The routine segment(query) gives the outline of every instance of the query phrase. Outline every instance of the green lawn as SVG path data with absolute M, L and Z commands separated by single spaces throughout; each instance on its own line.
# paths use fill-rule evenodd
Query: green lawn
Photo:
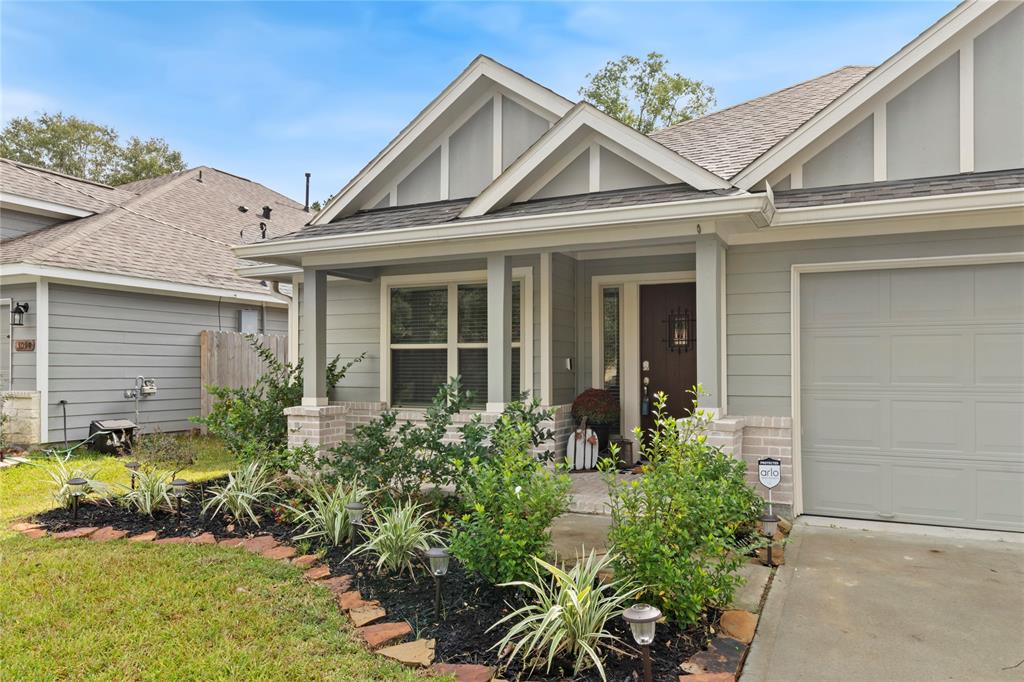
M 355 639 L 350 625 L 326 589 L 306 582 L 296 568 L 240 550 L 209 546 L 135 544 L 124 541 L 101 543 L 85 540 L 28 539 L 6 530 L 12 521 L 53 507 L 44 471 L 24 464 L 0 470 L 0 634 L 1 678 L 15 680 L 87 679 L 92 680 L 204 679 L 215 680 L 421 680 L 419 675 L 367 652 Z M 183 473 L 191 480 L 221 476 L 234 465 L 231 456 L 213 439 L 197 440 L 198 462 Z M 85 452 L 75 457 L 88 470 L 99 468 L 98 479 L 108 483 L 129 481 L 122 459 Z

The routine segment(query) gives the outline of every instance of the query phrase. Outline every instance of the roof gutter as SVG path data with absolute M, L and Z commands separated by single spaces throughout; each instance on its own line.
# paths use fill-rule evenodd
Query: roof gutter
M 348 250 L 372 247 L 419 244 L 515 235 L 522 237 L 573 229 L 659 223 L 682 220 L 719 218 L 729 216 L 746 216 L 756 226 L 769 224 L 773 209 L 769 198 L 764 194 L 743 194 L 739 195 L 621 207 L 603 208 L 561 213 L 471 220 L 369 232 L 281 240 L 233 247 L 236 256 L 250 260 L 295 257 L 318 252 Z M 635 239 L 631 234 L 606 235 L 608 242 Z

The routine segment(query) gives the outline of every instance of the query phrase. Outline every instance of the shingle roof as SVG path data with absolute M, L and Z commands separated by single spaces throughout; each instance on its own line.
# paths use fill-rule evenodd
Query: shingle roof
M 683 183 L 669 185 L 624 189 L 532 200 L 513 204 L 483 216 L 461 219 L 457 217 L 472 199 L 462 199 L 362 211 L 332 223 L 305 227 L 295 233 L 274 238 L 281 241 L 317 237 L 362 233 L 438 224 L 476 221 L 530 215 L 553 214 L 594 209 L 691 200 L 735 194 L 740 190 L 719 190 L 701 191 Z
M 96 215 L 54 225 L 5 242 L 0 250 L 0 263 L 28 263 L 137 276 L 171 282 L 224 288 L 238 291 L 268 293 L 259 282 L 237 276 L 234 269 L 241 263 L 230 250 L 233 245 L 259 240 L 259 222 L 267 222 L 269 237 L 296 231 L 311 216 L 296 202 L 257 183 L 211 168 L 204 167 L 181 172 L 162 182 L 131 183 L 142 193 L 122 192 L 130 198 Z M 258 216 L 263 205 L 271 206 L 271 219 L 264 220 Z M 250 210 L 242 214 L 238 206 L 245 206 Z M 198 181 L 199 171 L 203 171 L 202 182 Z
M 46 201 L 94 213 L 105 210 L 116 204 L 126 201 L 135 196 L 135 191 L 126 187 L 114 187 L 78 178 L 22 163 L 0 158 L 0 191 L 40 201 Z
M 774 192 L 776 209 L 785 209 L 897 199 L 1011 189 L 1024 187 L 1024 168 L 984 172 L 855 184 L 828 187 L 779 191 Z
M 875 67 L 861 66 L 846 66 L 824 75 L 733 106 L 700 118 L 688 121 L 651 133 L 651 138 L 725 179 L 729 179 L 755 160 L 866 76 Z

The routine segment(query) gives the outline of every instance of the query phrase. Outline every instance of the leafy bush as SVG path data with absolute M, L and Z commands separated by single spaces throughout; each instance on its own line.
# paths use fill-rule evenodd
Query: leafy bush
M 350 483 L 341 480 L 332 487 L 328 487 L 318 481 L 306 490 L 311 501 L 307 508 L 300 510 L 293 507 L 288 508 L 296 515 L 295 522 L 305 530 L 294 539 L 320 538 L 329 545 L 338 546 L 347 543 L 350 531 L 350 520 L 346 505 L 353 502 L 359 502 L 367 497 L 368 491 L 354 480 Z
M 578 422 L 585 417 L 590 425 L 612 425 L 618 420 L 620 411 L 619 403 L 614 394 L 610 391 L 602 389 L 591 388 L 586 390 L 577 397 L 572 404 L 571 409 L 572 416 Z
M 196 462 L 191 436 L 175 436 L 156 430 L 151 433 L 137 435 L 130 447 L 122 450 L 123 456 L 129 456 L 143 464 L 168 467 L 174 470 L 182 470 Z
M 469 395 L 462 389 L 459 378 L 455 377 L 445 386 L 440 387 L 425 415 L 425 421 L 422 425 L 409 422 L 399 425 L 396 412 L 388 409 L 368 424 L 357 427 L 352 440 L 341 443 L 332 450 L 335 463 L 332 471 L 324 471 L 326 477 L 350 478 L 357 477 L 372 489 L 389 491 L 394 497 L 403 498 L 418 494 L 425 485 L 443 486 L 453 483 L 455 474 L 454 461 L 465 446 L 461 443 L 445 443 L 445 437 L 457 413 L 468 406 Z
M 96 497 L 105 498 L 110 492 L 110 487 L 96 479 L 99 469 L 88 471 L 82 469 L 69 467 L 70 452 L 65 456 L 55 456 L 52 462 L 41 466 L 49 479 L 52 497 L 59 506 L 70 508 L 73 503 L 72 489 L 68 486 L 68 481 L 74 478 L 84 479 L 86 483 L 82 491 L 82 500 L 86 497 Z
M 211 496 L 205 503 L 202 511 L 204 515 L 212 509 L 212 515 L 216 517 L 225 507 L 239 524 L 245 524 L 247 519 L 252 521 L 255 525 L 259 526 L 258 510 L 268 505 L 276 499 L 278 490 L 271 469 L 265 464 L 258 461 L 252 461 L 236 472 L 229 473 L 228 480 L 224 485 L 210 488 Z
M 392 573 L 400 573 L 407 568 L 410 576 L 415 578 L 414 561 L 433 545 L 439 544 L 441 540 L 440 535 L 429 527 L 430 511 L 421 511 L 422 505 L 405 502 L 379 512 L 371 510 L 372 525 L 367 529 L 365 541 L 348 555 L 372 554 L 377 556 L 377 568 Z
M 571 659 L 573 677 L 592 667 L 596 668 L 602 679 L 606 679 L 602 659 L 602 650 L 612 647 L 619 638 L 605 630 L 607 620 L 621 616 L 625 603 L 633 598 L 639 591 L 623 580 L 603 582 L 599 574 L 610 566 L 615 557 L 611 554 L 598 558 L 593 551 L 567 571 L 538 559 L 534 560 L 535 581 L 514 581 L 505 585 L 519 587 L 533 594 L 535 600 L 498 621 L 491 630 L 509 621 L 514 624 L 493 648 L 507 653 L 510 659 L 520 656 L 532 669 L 539 661 L 547 660 L 546 672 L 550 673 L 552 665 L 560 656 Z
M 245 335 L 267 368 L 252 387 L 235 388 L 220 386 L 207 386 L 208 390 L 215 400 L 209 415 L 204 418 L 194 418 L 194 421 L 205 425 L 211 433 L 223 439 L 231 452 L 237 455 L 242 463 L 287 450 L 287 419 L 283 412 L 286 408 L 301 404 L 303 389 L 302 371 L 303 365 L 301 360 L 295 365 L 279 360 L 272 350 L 260 343 L 255 335 Z M 365 358 L 365 353 L 339 367 L 340 356 L 336 356 L 326 367 L 326 379 L 328 388 L 336 385 L 353 365 Z
M 459 474 L 458 489 L 468 510 L 456 521 L 451 540 L 451 552 L 468 568 L 494 583 L 528 579 L 533 569 L 533 556 L 544 556 L 550 543 L 550 527 L 554 518 L 568 510 L 571 484 L 560 465 L 550 471 L 530 450 L 541 435 L 539 425 L 547 413 L 539 412 L 535 401 L 528 407 L 521 404 L 511 406 L 494 424 L 487 435 L 488 451 L 485 455 L 474 454 L 469 459 L 454 461 Z
M 122 486 L 126 491 L 124 495 L 119 498 L 122 505 L 142 515 L 152 517 L 156 511 L 162 508 L 172 510 L 171 489 L 170 481 L 174 478 L 174 473 L 147 468 L 138 470 L 135 479 L 135 488 L 131 490 L 130 486 Z
M 656 425 L 642 440 L 641 451 L 648 461 L 641 477 L 631 481 L 619 480 L 606 468 L 609 486 L 612 523 L 608 539 L 617 549 L 616 573 L 630 576 L 645 587 L 640 596 L 660 608 L 667 617 L 684 626 L 696 623 L 707 606 L 728 604 L 742 579 L 736 572 L 744 560 L 739 530 L 759 518 L 762 502 L 745 481 L 746 464 L 707 444 L 704 433 L 711 418 L 695 404 L 691 418 L 677 420 L 666 413 L 667 397 L 660 392 L 654 397 Z

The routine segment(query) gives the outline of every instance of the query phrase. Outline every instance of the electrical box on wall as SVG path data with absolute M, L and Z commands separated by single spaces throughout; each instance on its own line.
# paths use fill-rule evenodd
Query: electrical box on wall
M 244 309 L 239 311 L 239 330 L 241 333 L 254 334 L 259 334 L 259 311 L 252 309 Z

